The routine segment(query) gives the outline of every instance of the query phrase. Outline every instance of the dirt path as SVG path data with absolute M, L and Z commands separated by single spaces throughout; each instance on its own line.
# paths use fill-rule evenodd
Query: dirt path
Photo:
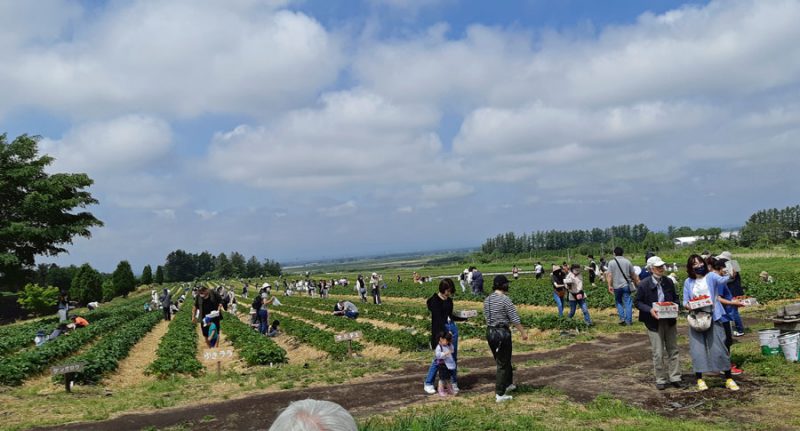
M 120 362 L 117 372 L 107 378 L 107 383 L 110 388 L 125 388 L 139 384 L 143 381 L 150 380 L 155 380 L 154 376 L 147 375 L 143 372 L 149 364 L 154 360 L 158 346 L 162 338 L 167 332 L 169 321 L 162 321 L 157 324 L 153 330 L 149 333 L 131 349 L 131 353 L 124 359 Z
M 753 396 L 758 387 L 743 376 L 739 380 L 742 390 L 736 394 L 716 386 L 701 395 L 690 389 L 659 391 L 653 386 L 649 345 L 646 334 L 638 333 L 615 337 L 604 336 L 588 343 L 575 344 L 562 349 L 515 355 L 513 361 L 520 369 L 515 372 L 515 383 L 538 387 L 548 386 L 562 391 L 575 401 L 587 402 L 602 394 L 608 394 L 634 405 L 668 414 L 692 416 L 691 407 L 708 399 L 746 399 Z M 183 424 L 194 430 L 265 430 L 280 410 L 292 401 L 306 398 L 325 399 L 339 403 L 356 416 L 370 415 L 424 402 L 430 399 L 420 391 L 425 366 L 410 362 L 405 368 L 366 382 L 260 394 L 240 399 L 205 405 L 126 415 L 104 422 L 75 424 L 53 428 L 63 430 L 137 430 L 147 427 L 160 428 Z M 480 357 L 461 360 L 459 365 L 469 370 L 460 376 L 459 383 L 463 394 L 485 394 L 488 402 L 493 393 L 495 366 L 492 357 Z M 525 367 L 526 363 L 537 362 L 548 365 Z M 686 346 L 682 346 L 683 360 L 687 359 Z M 691 375 L 684 375 L 685 381 L 690 381 Z M 578 382 L 574 376 L 583 376 Z

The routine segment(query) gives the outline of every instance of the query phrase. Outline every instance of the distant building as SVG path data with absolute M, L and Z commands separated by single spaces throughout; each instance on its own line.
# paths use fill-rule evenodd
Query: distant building
M 688 236 L 686 237 L 678 237 L 673 239 L 673 242 L 675 246 L 684 246 L 691 245 L 697 242 L 700 238 L 701 237 L 693 236 Z

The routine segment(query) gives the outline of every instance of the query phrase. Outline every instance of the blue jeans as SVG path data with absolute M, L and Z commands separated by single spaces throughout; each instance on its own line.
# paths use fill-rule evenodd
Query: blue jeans
M 557 295 L 557 293 L 554 289 L 553 293 L 553 297 L 555 302 L 557 306 L 559 317 L 563 317 L 563 308 L 564 310 L 563 303 L 563 299 Z
M 345 312 L 345 316 L 350 319 L 356 319 L 360 313 L 348 310 L 346 311 Z
M 614 289 L 615 302 L 620 321 L 623 321 L 629 325 L 632 325 L 632 301 L 629 287 Z
M 458 336 L 458 329 L 455 323 L 452 322 L 445 325 L 446 330 L 453 334 L 452 340 L 453 348 L 452 358 L 456 363 L 456 368 L 457 366 Z M 425 385 L 433 385 L 438 369 L 438 362 L 434 357 L 425 380 Z M 457 367 L 451 374 L 451 379 L 452 383 L 457 383 Z
M 581 309 L 583 314 L 584 320 L 586 324 L 591 325 L 592 323 L 589 313 L 587 304 L 585 299 L 577 301 L 571 300 L 569 302 L 570 307 L 569 318 L 573 318 L 574 314 L 575 314 L 577 305 L 580 304 Z
M 262 334 L 266 334 L 267 331 L 269 326 L 268 321 L 268 312 L 267 310 L 259 309 L 258 312 L 259 328 L 259 332 Z
M 735 326 L 735 330 L 738 332 L 743 333 L 744 331 L 744 327 L 743 322 L 740 316 L 738 307 L 731 307 L 732 310 L 729 314 L 732 319 Z

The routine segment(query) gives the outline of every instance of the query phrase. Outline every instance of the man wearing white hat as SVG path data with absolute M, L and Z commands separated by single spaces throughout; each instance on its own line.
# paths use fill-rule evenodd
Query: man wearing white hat
M 682 388 L 677 339 L 677 318 L 660 318 L 657 311 L 653 307 L 653 303 L 660 302 L 678 303 L 678 299 L 674 284 L 670 278 L 666 276 L 666 264 L 659 256 L 652 256 L 647 261 L 646 265 L 652 275 L 638 283 L 634 306 L 639 310 L 639 320 L 646 325 L 651 346 L 657 390 L 665 390 L 668 384 L 678 388 Z

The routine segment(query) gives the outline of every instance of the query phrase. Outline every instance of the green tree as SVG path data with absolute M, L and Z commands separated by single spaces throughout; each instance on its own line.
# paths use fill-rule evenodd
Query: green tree
M 164 274 L 163 267 L 159 265 L 156 270 L 155 279 L 155 283 L 159 285 L 163 284 L 164 280 Z
M 80 267 L 73 278 L 69 292 L 71 297 L 81 303 L 86 304 L 93 301 L 101 301 L 103 295 L 102 288 L 103 280 L 100 274 L 87 263 Z
M 51 286 L 45 287 L 33 284 L 27 284 L 19 293 L 19 297 L 17 301 L 22 308 L 28 312 L 37 315 L 42 315 L 54 312 L 57 303 L 59 292 L 59 288 Z
M 146 265 L 143 269 L 141 279 L 140 281 L 142 285 L 148 285 L 153 283 L 153 278 L 152 269 L 150 265 Z
M 102 222 L 89 212 L 74 210 L 98 203 L 86 189 L 94 183 L 86 174 L 45 173 L 45 168 L 52 163 L 53 157 L 38 155 L 38 137 L 22 135 L 8 143 L 6 134 L 0 134 L 0 285 L 19 286 L 24 269 L 35 264 L 35 255 L 53 256 L 65 251 L 63 246 L 71 243 L 75 236 L 90 238 L 90 227 L 102 226 Z
M 232 269 L 232 275 L 239 277 L 244 276 L 246 269 L 246 264 L 245 257 L 240 253 L 236 252 L 232 252 L 230 262 Z
M 48 271 L 45 284 L 49 286 L 54 286 L 58 288 L 62 291 L 68 291 L 71 285 L 72 280 L 78 269 L 75 265 L 71 265 L 68 267 L 59 267 L 53 263 Z
M 220 253 L 217 257 L 216 262 L 215 269 L 217 277 L 230 277 L 233 273 L 233 267 L 230 262 L 225 253 Z
M 102 289 L 102 295 L 103 301 L 111 301 L 114 297 L 118 296 L 112 279 L 107 279 L 103 281 L 101 291 Z
M 262 266 L 258 259 L 254 256 L 251 256 L 246 263 L 245 276 L 249 278 L 260 276 L 262 273 Z
M 113 274 L 112 279 L 116 296 L 122 296 L 126 297 L 131 292 L 133 292 L 136 286 L 136 280 L 128 261 L 121 261 L 118 265 Z

